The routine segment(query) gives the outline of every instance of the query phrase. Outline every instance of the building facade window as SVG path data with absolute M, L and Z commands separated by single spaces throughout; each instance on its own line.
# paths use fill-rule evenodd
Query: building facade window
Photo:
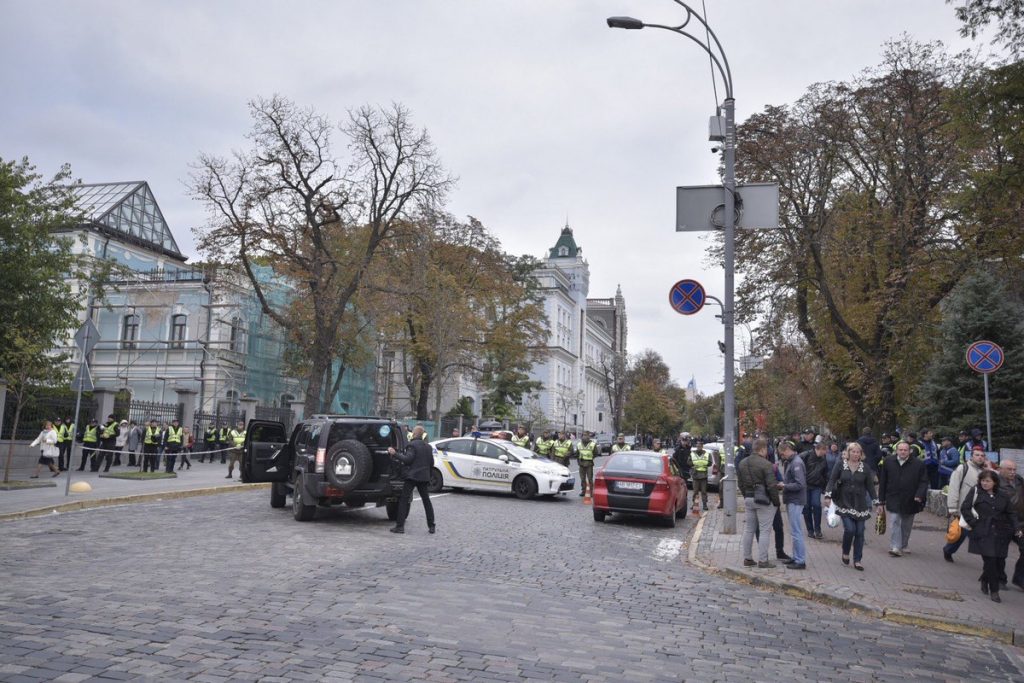
M 230 336 L 230 350 L 237 353 L 243 353 L 245 349 L 244 330 L 241 319 L 237 317 L 232 318 Z
M 171 317 L 170 336 L 170 343 L 169 347 L 172 349 L 183 349 L 186 336 L 187 320 L 187 316 L 183 314 L 176 314 Z
M 139 316 L 134 314 L 124 315 L 121 339 L 121 345 L 123 349 L 135 349 L 137 345 L 140 323 Z

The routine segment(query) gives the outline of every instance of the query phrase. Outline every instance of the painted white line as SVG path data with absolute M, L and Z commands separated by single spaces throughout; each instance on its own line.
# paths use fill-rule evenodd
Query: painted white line
M 432 494 L 430 497 L 431 500 L 442 497 L 452 495 L 451 491 L 450 493 Z M 411 500 L 416 501 L 418 501 L 422 499 L 418 497 L 415 497 Z
M 660 562 L 669 562 L 674 560 L 680 553 L 682 546 L 682 541 L 677 539 L 662 539 L 652 553 L 653 559 Z

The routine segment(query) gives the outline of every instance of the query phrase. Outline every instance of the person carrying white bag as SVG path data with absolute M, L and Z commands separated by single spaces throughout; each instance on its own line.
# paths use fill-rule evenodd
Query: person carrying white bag
M 41 446 L 41 454 L 37 463 L 34 473 L 31 478 L 38 478 L 40 468 L 45 465 L 53 472 L 53 477 L 59 476 L 60 472 L 54 462 L 59 453 L 57 433 L 51 421 L 45 421 L 41 432 L 30 445 L 30 447 Z

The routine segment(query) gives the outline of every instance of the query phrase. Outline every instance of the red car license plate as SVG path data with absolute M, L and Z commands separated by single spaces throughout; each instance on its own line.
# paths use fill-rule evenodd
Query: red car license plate
M 623 491 L 643 491 L 644 486 L 642 482 L 622 481 L 618 481 L 616 484 L 616 489 Z

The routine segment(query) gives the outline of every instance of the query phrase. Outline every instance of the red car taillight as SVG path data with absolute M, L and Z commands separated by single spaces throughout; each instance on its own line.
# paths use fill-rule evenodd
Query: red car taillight
M 669 489 L 669 483 L 667 479 L 663 477 L 659 477 L 655 484 L 655 488 L 660 489 Z
M 323 473 L 325 470 L 326 448 L 319 448 L 316 452 L 315 472 L 319 473 Z

